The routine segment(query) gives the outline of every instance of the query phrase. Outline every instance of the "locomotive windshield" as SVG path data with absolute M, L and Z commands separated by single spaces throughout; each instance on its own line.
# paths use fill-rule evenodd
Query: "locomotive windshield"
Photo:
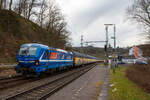
M 35 55 L 37 50 L 37 47 L 22 47 L 21 49 L 20 47 L 19 55 Z

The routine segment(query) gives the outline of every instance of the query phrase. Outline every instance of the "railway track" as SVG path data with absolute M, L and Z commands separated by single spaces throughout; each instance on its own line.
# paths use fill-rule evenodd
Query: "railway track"
M 0 77 L 0 81 L 12 79 L 17 78 L 22 76 L 20 75 L 13 75 L 15 76 L 7 77 Z
M 2 78 L 0 80 L 0 90 L 10 88 L 8 87 L 15 85 L 15 83 L 18 84 L 16 82 L 23 79 L 23 77 L 19 76 L 12 76 L 14 77 L 10 77 Z M 2 91 L 0 91 L 0 92 L 1 92 Z
M 4 89 L 7 89 L 12 88 L 16 86 L 22 85 L 27 83 L 30 82 L 38 81 L 38 80 L 50 77 L 63 73 L 64 71 L 60 72 L 58 72 L 52 75 L 48 76 L 44 76 L 33 78 L 29 78 L 27 79 L 23 77 L 20 75 L 16 75 L 11 77 L 1 78 L 0 79 L 0 91 L 1 89 L 0 93 L 3 92 Z
M 94 67 L 96 66 L 94 65 L 90 66 L 92 65 L 84 67 L 78 69 L 74 71 L 69 72 L 65 75 L 54 80 L 48 81 L 45 83 L 41 85 L 37 86 L 34 87 L 29 89 L 13 95 L 9 96 L 4 98 L 4 100 L 44 100 L 51 95 L 60 89 L 74 80 L 88 71 Z
M 11 87 L 11 88 L 19 85 L 24 84 L 31 81 L 34 81 L 36 79 L 24 79 L 26 78 L 19 76 L 21 77 L 15 77 L 6 79 L 0 80 L 0 88 L 1 92 L 0 90 L 1 93 L 3 89 L 6 89 Z

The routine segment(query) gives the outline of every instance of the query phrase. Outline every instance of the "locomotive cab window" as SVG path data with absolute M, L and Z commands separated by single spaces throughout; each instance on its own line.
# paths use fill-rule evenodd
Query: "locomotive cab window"
M 19 53 L 19 55 L 35 55 L 37 50 L 37 47 L 21 47 Z

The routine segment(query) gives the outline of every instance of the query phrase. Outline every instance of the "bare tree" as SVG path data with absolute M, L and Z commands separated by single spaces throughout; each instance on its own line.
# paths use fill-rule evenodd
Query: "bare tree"
M 15 7 L 15 9 L 20 16 L 22 13 L 22 7 L 23 3 L 22 5 L 23 0 L 19 0 L 18 5 L 18 7 Z
M 55 4 L 51 3 L 50 5 L 49 3 L 49 7 L 48 18 L 47 25 L 46 29 L 49 30 L 49 29 L 53 30 L 56 24 L 58 24 L 62 19 L 63 21 L 63 16 L 61 16 L 61 14 L 60 10 Z
M 28 18 L 28 15 L 29 3 L 30 0 L 17 0 L 16 2 L 17 4 L 13 6 L 15 6 L 14 11 L 20 15 L 22 15 L 26 18 Z
M 24 17 L 27 18 L 28 16 L 28 0 L 23 0 L 22 7 L 22 12 Z
M 57 45 L 58 47 L 62 47 L 61 46 L 66 44 L 68 41 L 69 31 L 67 29 L 67 22 L 66 24 L 65 19 L 61 12 L 61 10 L 56 6 L 58 5 L 56 5 L 52 2 L 50 2 L 48 10 L 49 10 L 48 15 L 48 19 L 46 25 L 46 30 L 51 33 L 54 39 L 58 38 L 56 39 L 58 39 L 57 43 L 54 43 L 54 45 Z M 60 43 L 61 41 L 61 45 Z
M 41 4 L 40 5 L 40 11 L 38 15 L 38 19 L 37 17 L 38 23 L 39 23 L 42 28 L 43 26 L 44 18 L 45 20 L 47 16 L 46 11 L 48 10 L 48 6 L 46 1 L 48 0 L 42 0 Z
M 134 0 L 133 4 L 127 9 L 127 12 L 128 16 L 130 19 L 135 21 L 141 25 L 144 26 L 145 30 L 145 32 L 149 33 L 150 31 L 150 1 L 148 0 Z
M 31 0 L 31 3 L 29 5 L 28 15 L 27 19 L 29 20 L 32 14 L 31 13 L 32 10 L 34 6 L 36 0 Z
M 31 19 L 29 20 L 35 21 L 36 19 L 36 23 L 40 25 L 41 27 L 46 29 L 47 31 L 48 36 L 46 36 L 52 38 L 48 40 L 49 44 L 50 44 L 55 47 L 61 47 L 63 48 L 66 43 L 67 43 L 68 39 L 69 32 L 66 27 L 67 26 L 67 22 L 66 24 L 65 19 L 61 12 L 61 11 L 55 3 L 54 0 L 19 0 L 13 1 L 15 0 L 9 0 L 8 6 L 9 10 L 13 10 L 12 9 L 20 15 L 26 18 L 27 19 Z M 0 0 L 0 8 L 4 8 L 4 0 Z M 57 41 L 53 41 L 57 39 L 59 40 Z
M 17 0 L 17 6 L 16 4 L 14 11 L 15 9 L 15 13 L 16 11 L 19 15 L 23 15 L 25 18 L 30 19 L 30 18 L 32 14 L 32 9 L 33 9 L 35 5 L 35 1 L 37 0 Z

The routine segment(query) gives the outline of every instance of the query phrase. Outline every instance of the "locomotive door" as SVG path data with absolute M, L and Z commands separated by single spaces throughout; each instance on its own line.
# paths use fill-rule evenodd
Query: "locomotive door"
M 49 50 L 46 50 L 45 54 L 46 52 L 46 64 L 48 67 L 49 63 L 49 58 L 50 54 Z

